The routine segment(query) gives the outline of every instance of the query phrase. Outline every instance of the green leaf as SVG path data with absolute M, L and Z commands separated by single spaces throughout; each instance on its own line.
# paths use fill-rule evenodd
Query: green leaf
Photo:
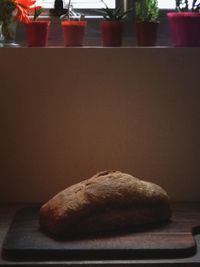
M 15 10 L 16 6 L 14 1 L 10 0 L 0 0 L 0 20 L 3 21 L 9 21 L 12 17 L 12 12 Z
M 134 9 L 130 9 L 124 12 L 122 11 L 122 7 L 120 6 L 115 9 L 113 9 L 109 8 L 103 0 L 100 1 L 104 4 L 105 8 L 104 7 L 101 11 L 97 11 L 103 14 L 104 19 L 113 21 L 118 20 L 120 20 L 124 18 L 126 14 L 133 10 Z
M 123 12 L 122 14 L 118 16 L 118 20 L 122 20 L 127 14 L 133 11 L 133 8 L 132 8 L 128 10 Z
M 157 21 L 159 15 L 158 2 L 157 0 L 136 0 L 135 6 L 136 14 L 136 21 L 141 22 L 153 22 Z
M 42 8 L 38 9 L 37 10 L 35 6 L 34 13 L 34 21 L 37 20 L 40 15 L 43 11 L 43 9 Z
M 121 6 L 120 6 L 114 11 L 114 15 L 116 18 L 119 14 L 121 10 Z

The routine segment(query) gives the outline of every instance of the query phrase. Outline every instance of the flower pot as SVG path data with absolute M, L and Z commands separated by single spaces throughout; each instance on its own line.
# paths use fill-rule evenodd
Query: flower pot
M 175 12 L 171 12 L 167 14 L 170 28 L 172 45 L 175 47 L 192 46 L 200 46 L 200 13 L 190 12 L 181 12 L 177 13 Z
M 82 46 L 84 38 L 85 30 L 87 23 L 86 21 L 62 21 L 61 24 L 63 29 L 64 39 L 64 45 L 67 46 Z
M 26 24 L 26 29 L 27 41 L 27 45 L 30 47 L 44 47 L 48 45 L 48 35 L 50 23 L 50 21 L 31 21 L 27 23 Z
M 118 47 L 122 45 L 123 24 L 123 22 L 121 21 L 106 21 L 106 20 L 100 22 L 100 25 L 102 37 L 102 42 L 103 46 L 108 47 Z
M 157 34 L 159 22 L 137 22 L 136 25 L 136 32 L 137 42 L 138 46 L 155 46 L 156 44 Z

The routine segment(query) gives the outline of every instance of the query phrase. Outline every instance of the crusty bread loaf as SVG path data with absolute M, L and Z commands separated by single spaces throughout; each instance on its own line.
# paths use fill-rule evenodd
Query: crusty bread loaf
M 158 185 L 148 182 L 143 181 L 128 174 L 117 171 L 105 171 L 99 173 L 88 179 L 67 188 L 63 191 L 59 193 L 40 208 L 40 224 L 41 228 L 55 235 L 61 236 L 97 232 L 129 227 L 144 224 L 163 221 L 169 219 L 171 215 L 171 210 L 167 193 Z

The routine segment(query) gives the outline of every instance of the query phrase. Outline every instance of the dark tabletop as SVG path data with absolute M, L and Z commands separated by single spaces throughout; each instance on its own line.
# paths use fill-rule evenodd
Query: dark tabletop
M 194 232 L 194 238 L 196 242 L 196 251 L 188 255 L 183 253 L 181 256 L 172 258 L 170 257 L 162 257 L 162 259 L 150 257 L 147 259 L 141 257 L 138 259 L 107 259 L 101 258 L 95 259 L 95 257 L 91 260 L 87 259 L 83 260 L 76 258 L 72 260 L 59 259 L 55 260 L 53 258 L 49 259 L 38 260 L 36 261 L 32 259 L 24 260 L 12 260 L 3 258 L 1 252 L 0 261 L 0 266 L 42 266 L 46 265 L 63 266 L 124 266 L 141 266 L 139 267 L 148 266 L 200 266 L 200 233 L 198 230 Z M 174 210 L 178 211 L 179 216 L 183 221 L 181 228 L 190 225 L 198 226 L 198 220 L 200 226 L 200 203 L 177 203 L 172 206 Z M 0 205 L 0 247 L 2 253 L 2 245 L 11 223 L 17 211 L 19 211 L 23 207 L 28 205 Z M 187 241 L 186 235 L 183 239 L 183 241 Z

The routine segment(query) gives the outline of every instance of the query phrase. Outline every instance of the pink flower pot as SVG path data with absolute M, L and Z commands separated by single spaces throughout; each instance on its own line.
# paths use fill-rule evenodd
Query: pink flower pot
M 64 45 L 67 46 L 82 46 L 84 38 L 85 30 L 87 23 L 86 21 L 62 21 L 61 24 L 63 29 L 64 39 Z
M 102 42 L 103 46 L 108 47 L 118 47 L 122 45 L 123 24 L 123 22 L 121 21 L 108 21 L 104 20 L 106 21 L 101 21 L 100 25 L 102 36 Z
M 171 35 L 171 40 L 172 44 L 174 47 L 193 46 L 200 46 L 200 13 L 192 12 L 171 12 L 167 14 L 169 22 L 170 29 Z
M 26 23 L 26 29 L 27 41 L 27 45 L 30 47 L 44 47 L 48 45 L 48 35 L 50 23 L 50 21 L 31 21 L 28 23 Z
M 136 30 L 137 42 L 138 46 L 155 46 L 156 44 L 157 34 L 159 22 L 137 22 L 136 25 Z

